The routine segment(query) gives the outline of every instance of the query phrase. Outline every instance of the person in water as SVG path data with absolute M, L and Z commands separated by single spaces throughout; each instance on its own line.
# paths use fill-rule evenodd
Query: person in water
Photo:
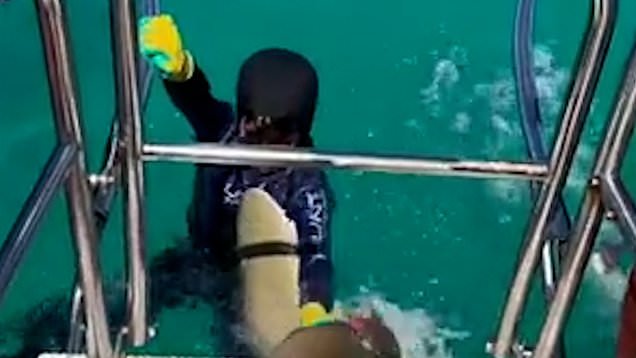
M 197 165 L 192 202 L 188 213 L 189 245 L 169 248 L 153 259 L 149 266 L 151 305 L 150 315 L 153 320 L 163 308 L 195 303 L 199 298 L 210 305 L 226 298 L 227 292 L 214 282 L 216 271 L 232 271 L 237 263 L 235 223 L 237 208 L 245 191 L 256 186 L 266 190 L 284 209 L 297 227 L 300 260 L 301 326 L 277 346 L 274 357 L 302 357 L 390 358 L 399 357 L 399 348 L 392 332 L 376 317 L 353 317 L 337 318 L 332 314 L 333 304 L 332 282 L 333 274 L 330 229 L 330 219 L 334 206 L 333 195 L 324 173 L 317 169 L 278 169 Z M 313 146 L 311 132 L 318 94 L 318 81 L 316 71 L 306 58 L 289 50 L 275 48 L 258 51 L 247 59 L 241 67 L 237 88 L 236 116 L 230 104 L 213 96 L 207 79 L 189 51 L 184 50 L 177 26 L 169 15 L 160 15 L 141 19 L 139 31 L 140 50 L 162 74 L 164 87 L 174 104 L 186 116 L 199 142 L 258 144 L 309 148 Z M 68 337 L 68 325 L 49 325 L 53 321 L 65 321 L 70 315 L 66 294 L 52 299 L 28 312 L 15 330 L 22 341 L 21 346 L 13 357 L 32 357 L 44 351 L 64 351 Z M 125 284 L 109 282 L 105 291 L 112 337 L 116 336 L 125 319 L 125 301 L 121 299 Z M 338 356 L 313 348 L 316 343 L 346 354 Z
M 283 209 L 296 226 L 298 238 L 298 254 L 300 258 L 300 327 L 279 345 L 274 353 L 274 357 L 297 357 L 300 351 L 304 357 L 381 358 L 399 358 L 400 354 L 397 339 L 378 317 L 356 317 L 338 318 L 330 312 L 333 307 L 332 279 L 333 275 L 330 230 L 330 217 L 334 207 L 333 194 L 324 172 L 318 169 L 304 168 L 282 168 L 224 167 L 209 165 L 196 165 L 193 199 L 188 213 L 189 235 L 196 250 L 204 253 L 213 264 L 222 270 L 233 270 L 240 260 L 236 254 L 236 217 L 243 195 L 251 188 L 259 188 L 266 191 Z M 175 106 L 184 114 L 194 131 L 198 142 L 252 144 L 310 148 L 314 146 L 311 133 L 318 94 L 318 79 L 315 69 L 304 56 L 286 49 L 274 48 L 257 51 L 241 65 L 236 92 L 236 114 L 230 104 L 215 97 L 211 92 L 210 83 L 190 52 L 184 49 L 177 26 L 171 16 L 164 14 L 140 19 L 140 46 L 142 53 L 162 74 L 164 87 Z M 334 352 L 316 350 L 309 346 L 321 341 L 324 347 L 334 347 Z
M 141 18 L 139 31 L 140 51 L 162 75 L 164 86 L 172 102 L 184 115 L 193 129 L 197 142 L 255 144 L 289 147 L 313 148 L 311 132 L 318 98 L 318 80 L 316 70 L 305 57 L 289 50 L 277 48 L 264 49 L 253 54 L 242 64 L 236 88 L 236 110 L 228 103 L 214 96 L 209 82 L 190 51 L 184 49 L 177 25 L 169 14 Z M 299 237 L 301 304 L 316 302 L 329 311 L 333 305 L 332 282 L 333 273 L 330 237 L 330 217 L 334 205 L 332 192 L 324 172 L 319 169 L 307 168 L 224 167 L 212 165 L 196 165 L 193 197 L 188 214 L 189 236 L 195 249 L 206 254 L 209 260 L 222 271 L 234 270 L 238 262 L 235 252 L 236 238 L 235 226 L 237 207 L 244 192 L 251 187 L 263 188 L 280 204 L 296 224 Z

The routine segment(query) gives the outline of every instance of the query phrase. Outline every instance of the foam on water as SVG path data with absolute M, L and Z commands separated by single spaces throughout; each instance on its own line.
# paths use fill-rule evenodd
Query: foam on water
M 442 327 L 431 316 L 427 311 L 421 308 L 404 308 L 395 303 L 389 301 L 380 294 L 362 287 L 359 294 L 344 301 L 336 302 L 336 309 L 341 310 L 346 313 L 353 313 L 365 316 L 370 316 L 372 312 L 377 313 L 394 333 L 398 340 L 404 358 L 449 358 L 454 356 L 448 345 L 450 341 L 466 339 L 470 336 L 470 332 L 457 331 Z
M 431 82 L 424 88 L 420 91 L 421 101 L 426 107 L 430 115 L 435 116 L 439 115 L 442 107 L 444 98 L 447 93 L 451 92 L 456 85 L 461 80 L 460 69 L 462 63 L 466 62 L 466 51 L 458 47 L 454 47 L 449 50 L 447 55 L 439 57 L 437 53 L 433 54 L 438 58 L 431 76 Z
M 459 134 L 470 134 L 472 130 L 480 133 L 474 139 L 481 140 L 484 153 L 490 158 L 502 160 L 509 159 L 510 153 L 526 152 L 523 145 L 523 135 L 520 123 L 512 68 L 503 68 L 495 72 L 494 78 L 486 79 L 475 84 L 464 86 L 458 85 L 462 79 L 458 70 L 459 64 L 452 55 L 439 58 L 434 66 L 431 83 L 421 91 L 422 101 L 425 106 L 432 106 L 426 110 L 433 114 L 442 112 L 443 98 L 451 97 L 451 91 L 460 92 L 452 98 L 463 97 L 463 104 L 449 103 L 457 112 L 451 119 L 450 131 Z M 541 44 L 535 47 L 533 53 L 535 81 L 543 122 L 546 144 L 549 145 L 556 130 L 565 97 L 570 75 L 569 70 L 561 65 L 549 46 Z M 597 288 L 610 300 L 622 300 L 627 275 L 619 270 L 610 270 L 605 266 L 598 251 L 594 256 L 588 271 L 593 286 Z M 567 197 L 579 197 L 587 182 L 587 178 L 596 148 L 596 139 L 581 142 L 574 161 L 564 192 Z M 490 180 L 488 189 L 493 199 L 501 202 L 499 217 L 503 220 L 509 217 L 509 210 L 523 203 L 528 197 L 528 187 L 525 182 L 506 180 Z M 610 232 L 604 228 L 601 232 L 599 241 L 620 240 L 618 232 Z M 466 52 L 462 50 L 462 66 L 466 61 Z M 590 114 L 594 115 L 594 102 Z
M 512 68 L 503 68 L 496 71 L 493 77 L 468 86 L 457 86 L 462 79 L 457 68 L 465 65 L 467 56 L 465 51 L 455 47 L 450 55 L 439 58 L 432 72 L 432 82 L 421 91 L 423 103 L 431 114 L 440 113 L 444 98 L 449 97 L 449 92 L 454 91 L 462 92 L 454 98 L 462 97 L 464 104 L 452 103 L 453 108 L 459 109 L 451 119 L 449 129 L 458 134 L 466 134 L 473 129 L 478 131 L 484 152 L 489 158 L 508 159 L 512 153 L 523 151 L 523 135 L 520 123 Z M 569 71 L 560 65 L 548 45 L 537 45 L 534 51 L 534 70 L 538 97 L 543 118 L 543 128 L 549 145 L 555 131 L 569 78 Z M 576 155 L 572 172 L 566 186 L 566 194 L 579 192 L 585 184 L 590 161 L 593 159 L 595 147 L 589 143 L 582 143 Z M 519 204 L 527 194 L 528 188 L 525 183 L 505 180 L 492 180 L 490 189 L 493 197 L 513 205 Z M 461 63 L 456 61 L 457 53 L 461 53 Z

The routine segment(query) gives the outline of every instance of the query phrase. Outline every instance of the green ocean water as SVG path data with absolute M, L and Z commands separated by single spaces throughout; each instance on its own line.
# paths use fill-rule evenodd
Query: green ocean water
M 482 159 L 523 160 L 525 151 L 517 111 L 511 68 L 511 41 L 515 1 L 476 2 L 467 0 L 429 1 L 402 0 L 365 2 L 329 0 L 315 3 L 284 0 L 268 1 L 167 1 L 162 2 L 163 11 L 174 14 L 181 28 L 185 43 L 212 81 L 216 94 L 231 100 L 239 65 L 251 52 L 267 46 L 283 46 L 305 53 L 318 68 L 321 82 L 320 105 L 314 134 L 320 149 L 329 150 L 443 156 Z M 408 357 L 486 357 L 483 346 L 496 330 L 531 205 L 526 183 L 520 182 L 387 175 L 329 171 L 338 199 L 333 235 L 339 301 L 375 305 L 397 331 Z M 0 230 L 5 237 L 55 143 L 46 77 L 33 2 L 15 0 L 0 4 L 0 133 Z M 90 168 L 97 171 L 114 108 L 114 98 L 107 1 L 84 2 L 75 0 L 67 2 Z M 73 252 L 63 197 L 58 196 L 0 310 L 0 331 L 46 297 L 68 293 L 74 274 Z M 550 134 L 557 120 L 589 11 L 587 2 L 567 0 L 556 2 L 538 1 L 535 61 L 546 128 Z M 568 326 L 567 345 L 571 357 L 612 357 L 622 285 L 620 277 L 600 275 L 589 269 Z M 588 171 L 636 30 L 635 3 L 622 0 L 616 33 L 566 193 L 570 211 L 576 213 Z M 149 256 L 157 253 L 186 232 L 185 211 L 190 195 L 193 168 L 186 164 L 151 163 L 147 165 L 147 243 Z M 205 308 L 164 311 L 160 318 L 159 334 L 147 349 L 168 354 L 210 354 L 214 348 L 209 336 L 211 313 Z M 153 89 L 145 121 L 145 140 L 152 142 L 190 142 L 191 132 L 183 118 L 175 111 L 157 81 Z M 116 277 L 123 272 L 122 210 L 115 210 L 103 239 L 101 255 L 105 276 Z M 534 342 L 543 313 L 538 284 L 521 331 L 526 339 Z M 631 190 L 636 174 L 632 149 L 622 174 Z M 602 238 L 613 239 L 618 235 L 609 224 L 602 230 Z M 1 355 L 14 349 L 18 340 L 0 348 Z

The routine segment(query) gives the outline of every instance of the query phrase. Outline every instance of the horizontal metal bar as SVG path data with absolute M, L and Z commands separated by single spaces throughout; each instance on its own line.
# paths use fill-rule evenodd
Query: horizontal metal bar
M 22 260 L 27 249 L 33 241 L 36 232 L 53 198 L 63 184 L 68 172 L 69 167 L 77 152 L 77 146 L 69 145 L 59 145 L 51 154 L 32 191 L 23 206 L 7 237 L 0 248 L 0 303 Z
M 287 150 L 241 145 L 227 145 L 204 143 L 183 145 L 145 144 L 143 148 L 143 159 L 149 161 L 164 161 L 187 162 L 207 164 L 284 167 L 317 167 L 338 168 L 408 174 L 457 176 L 462 177 L 509 178 L 532 180 L 545 180 L 548 173 L 547 165 L 527 163 L 519 163 L 500 161 L 480 161 L 379 156 L 340 154 L 329 154 L 298 150 Z
M 628 192 L 620 178 L 610 177 L 605 179 L 601 182 L 603 199 L 605 207 L 613 212 L 616 216 L 618 226 L 624 238 L 631 240 L 632 243 L 636 243 L 636 207 Z

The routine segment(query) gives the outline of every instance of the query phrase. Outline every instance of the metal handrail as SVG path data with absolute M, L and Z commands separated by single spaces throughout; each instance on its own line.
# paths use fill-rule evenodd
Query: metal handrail
M 120 113 L 115 113 L 112 119 L 110 133 L 105 147 L 102 167 L 98 174 L 91 177 L 93 180 L 94 213 L 97 221 L 98 236 L 100 236 L 108 220 L 115 197 L 121 184 L 122 164 L 120 159 L 122 154 L 120 146 L 122 133 L 119 117 Z M 81 349 L 82 317 L 82 292 L 80 287 L 76 284 L 73 291 L 70 324 L 71 328 L 67 348 L 67 352 L 77 352 Z M 144 61 L 138 61 L 137 82 L 140 107 L 143 114 L 148 103 L 153 74 L 148 63 Z M 146 0 L 141 2 L 141 14 L 145 16 L 158 14 L 160 10 L 159 0 Z M 134 309 L 129 312 L 129 321 L 136 322 L 137 327 L 132 332 L 142 332 L 147 329 L 139 326 L 141 322 L 145 322 L 144 313 L 137 313 Z M 119 24 L 111 24 L 113 47 L 120 48 L 116 45 L 120 37 L 114 29 L 120 29 Z M 137 333 L 127 335 L 134 345 L 142 344 L 143 340 L 139 339 Z M 118 56 L 113 51 L 113 64 L 115 76 L 117 71 Z M 144 295 L 143 292 L 138 292 L 132 300 L 138 302 L 140 297 Z M 120 89 L 116 88 L 116 96 L 119 100 L 123 97 L 118 94 Z M 147 312 L 144 306 L 137 308 L 141 312 Z M 111 21 L 115 19 L 120 15 L 112 14 Z M 116 106 L 121 109 L 126 103 Z M 125 331 L 132 331 L 128 327 Z M 137 265 L 137 273 L 140 265 Z M 138 272 L 136 277 L 140 277 Z M 142 275 L 142 280 L 146 277 Z
M 611 120 L 606 124 L 604 139 L 597 152 L 591 181 L 587 189 L 572 236 L 572 247 L 568 254 L 562 276 L 559 281 L 557 291 L 540 335 L 538 344 L 535 351 L 536 357 L 549 357 L 554 350 L 556 340 L 560 336 L 567 317 L 571 310 L 573 298 L 579 287 L 583 273 L 588 261 L 605 212 L 601 191 L 601 181 L 607 181 L 616 170 L 624 157 L 636 117 L 636 41 L 630 59 L 624 74 L 624 80 L 615 102 L 615 107 Z
M 70 165 L 73 161 L 77 152 L 77 148 L 71 144 L 58 146 L 51 154 L 31 193 L 25 202 L 20 212 L 0 250 L 0 304 L 14 276 L 17 269 L 22 260 L 27 249 L 32 242 L 43 217 L 54 197 L 59 191 L 67 176 Z
M 295 149 L 278 149 L 270 147 L 250 145 L 227 145 L 206 143 L 173 145 L 161 144 L 144 144 L 143 149 L 143 159 L 147 161 L 169 161 L 205 164 L 216 164 L 246 166 L 292 167 L 312 167 L 333 168 L 407 174 L 434 175 L 481 178 L 502 178 L 532 180 L 545 180 L 548 172 L 547 167 L 541 164 L 507 162 L 503 161 L 478 161 L 451 159 L 441 159 L 350 154 L 321 153 L 312 151 Z
M 92 357 L 110 357 L 112 353 L 102 287 L 101 267 L 96 248 L 96 228 L 92 210 L 92 202 L 88 185 L 81 124 L 78 106 L 79 101 L 75 87 L 75 77 L 73 72 L 70 45 L 67 32 L 64 5 L 60 0 L 36 0 L 39 26 L 44 46 L 45 59 L 58 140 L 62 144 L 71 143 L 77 147 L 77 153 L 69 168 L 68 178 L 66 182 L 66 194 L 75 246 L 77 251 L 77 258 L 81 284 L 85 296 L 84 300 L 87 325 L 88 354 Z
M 569 90 L 569 98 L 564 110 L 563 116 L 553 148 L 549 166 L 551 167 L 550 180 L 542 187 L 526 232 L 523 252 L 518 264 L 515 276 L 511 286 L 496 340 L 492 346 L 492 353 L 497 358 L 506 358 L 510 353 L 516 334 L 517 326 L 526 302 L 532 277 L 535 271 L 543 244 L 546 230 L 557 200 L 565 184 L 575 151 L 578 146 L 584 123 L 589 111 L 593 97 L 614 30 L 617 6 L 615 0 L 593 0 L 587 34 L 578 61 L 578 70 Z
M 147 335 L 147 294 L 144 235 L 145 229 L 145 215 L 143 209 L 144 184 L 143 179 L 143 163 L 141 159 L 142 133 L 140 99 L 138 86 L 136 21 L 135 2 L 130 0 L 111 0 L 111 28 L 114 42 L 113 57 L 117 110 L 120 133 L 123 194 L 125 206 L 125 226 L 128 260 L 126 260 L 128 283 L 127 291 L 128 309 L 128 322 L 127 337 L 131 345 L 140 345 L 145 343 Z
M 527 155 L 532 161 L 544 163 L 549 160 L 548 152 L 544 137 L 543 122 L 539 102 L 534 65 L 533 51 L 534 47 L 534 28 L 536 0 L 519 0 L 515 16 L 515 22 L 513 36 L 513 43 L 514 71 L 522 130 L 524 135 Z M 558 274 L 558 265 L 561 259 L 567 243 L 566 239 L 571 229 L 571 219 L 569 215 L 562 194 L 557 199 L 554 213 L 547 230 L 547 234 L 542 250 L 543 288 L 546 301 L 550 301 L 556 289 L 556 278 Z M 536 200 L 538 196 L 540 187 L 537 183 L 529 183 L 532 200 Z M 559 354 L 554 358 L 564 356 Z

